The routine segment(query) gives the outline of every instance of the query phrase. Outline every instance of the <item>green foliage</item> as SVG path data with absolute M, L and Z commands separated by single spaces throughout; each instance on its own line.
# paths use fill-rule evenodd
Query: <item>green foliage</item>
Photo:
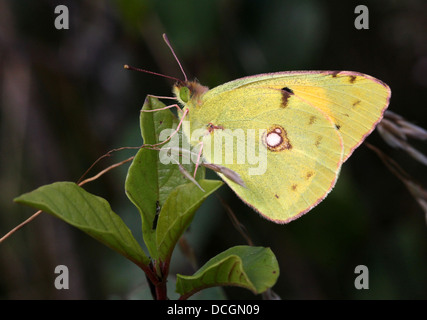
M 149 259 L 143 251 L 129 229 L 118 215 L 113 212 L 108 202 L 103 198 L 90 194 L 74 183 L 70 182 L 57 182 L 52 184 L 43 186 L 29 193 L 27 193 L 15 198 L 15 202 L 27 205 L 51 214 L 59 218 L 73 226 L 81 230 L 139 265 L 149 263 Z
M 159 156 L 159 151 L 142 148 L 138 152 L 129 169 L 125 185 L 126 194 L 138 209 L 141 215 L 143 237 L 152 258 L 157 258 L 156 237 L 155 230 L 153 226 L 158 207 L 162 208 L 171 192 L 180 185 L 188 183 L 175 163 L 165 164 L 160 161 Z M 159 143 L 159 137 L 162 131 L 169 128 L 171 133 L 175 130 L 178 124 L 177 119 L 169 109 L 152 112 L 141 112 L 140 119 L 141 131 L 144 144 L 154 145 Z M 142 110 L 144 111 L 160 109 L 166 106 L 156 99 L 147 97 Z M 203 179 L 205 174 L 204 168 L 200 168 L 197 173 L 196 179 Z M 186 172 L 194 172 L 194 164 L 183 165 Z
M 204 179 L 205 172 L 203 167 L 199 168 L 194 181 L 189 181 L 182 172 L 194 172 L 195 164 L 164 164 L 159 160 L 160 136 L 164 129 L 173 128 L 169 134 L 175 131 L 178 121 L 169 109 L 155 98 L 148 98 L 143 107 L 143 111 L 156 110 L 155 112 L 141 112 L 140 120 L 142 137 L 145 143 L 137 153 L 129 169 L 125 185 L 126 194 L 140 212 L 143 238 L 149 253 L 149 258 L 120 217 L 112 211 L 108 202 L 104 199 L 89 193 L 73 182 L 59 182 L 44 186 L 16 198 L 15 201 L 49 213 L 78 228 L 137 264 L 146 274 L 151 286 L 156 287 L 156 299 L 167 299 L 166 284 L 171 256 L 178 241 L 191 223 L 195 213 L 205 199 L 222 185 L 222 181 Z M 185 299 L 205 288 L 216 286 L 239 286 L 249 289 L 255 294 L 261 293 L 274 285 L 279 274 L 278 263 L 270 249 L 260 247 L 238 246 L 227 250 L 208 261 L 201 269 L 191 276 L 177 275 L 176 291 Z
M 206 192 L 201 191 L 197 186 L 192 183 L 185 184 L 178 187 L 172 191 L 165 204 L 160 212 L 156 232 L 156 239 L 158 254 L 158 258 L 162 261 L 166 261 L 170 258 L 172 251 L 180 237 L 190 224 L 193 218 L 195 212 L 206 198 L 223 184 L 221 181 L 213 180 L 200 180 L 199 183 Z
M 219 285 L 231 285 L 243 287 L 249 289 L 255 294 L 261 293 L 274 285 L 279 274 L 279 269 L 277 261 L 272 251 L 268 248 L 244 246 L 235 246 L 219 254 L 211 259 L 192 276 L 177 275 L 177 292 L 184 296 L 192 294 L 202 289 Z

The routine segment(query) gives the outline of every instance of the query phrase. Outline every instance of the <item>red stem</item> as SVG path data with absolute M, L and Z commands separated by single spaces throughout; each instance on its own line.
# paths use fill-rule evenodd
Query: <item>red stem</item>
M 167 300 L 167 288 L 166 284 L 167 282 L 168 281 L 164 280 L 160 282 L 155 286 L 156 295 L 156 299 L 159 300 Z

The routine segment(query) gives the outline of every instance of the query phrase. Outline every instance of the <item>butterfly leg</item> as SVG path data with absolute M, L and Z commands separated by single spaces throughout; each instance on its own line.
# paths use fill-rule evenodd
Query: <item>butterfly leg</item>
M 163 99 L 174 100 L 178 99 L 176 97 L 166 96 L 160 96 L 148 94 L 147 97 L 149 97 L 159 99 Z
M 153 112 L 169 109 L 176 107 L 177 108 L 179 112 L 183 112 L 182 111 L 178 104 L 172 104 L 174 105 L 169 105 L 165 107 L 151 110 L 141 110 L 141 112 Z

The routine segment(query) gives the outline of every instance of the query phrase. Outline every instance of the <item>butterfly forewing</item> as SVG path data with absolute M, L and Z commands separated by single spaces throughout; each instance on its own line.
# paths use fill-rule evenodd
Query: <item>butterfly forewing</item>
M 287 88 L 311 105 L 322 110 L 331 117 L 343 138 L 344 144 L 344 162 L 375 128 L 382 118 L 384 112 L 388 107 L 391 95 L 391 90 L 385 83 L 371 76 L 357 72 L 349 71 L 292 71 L 264 74 L 239 79 L 220 85 L 207 93 L 213 95 L 240 87 L 245 86 L 249 88 L 255 88 L 266 85 L 276 88 Z

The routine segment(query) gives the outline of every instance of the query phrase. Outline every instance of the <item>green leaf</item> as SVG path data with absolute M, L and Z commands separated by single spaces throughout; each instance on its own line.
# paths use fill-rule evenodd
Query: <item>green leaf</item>
M 152 150 L 145 148 L 141 148 L 135 157 L 129 169 L 125 185 L 126 194 L 139 210 L 142 221 L 142 230 L 145 243 L 152 257 L 157 259 L 156 231 L 153 227 L 153 223 L 158 212 L 158 207 L 162 208 L 169 194 L 178 186 L 189 182 L 180 171 L 180 169 L 173 161 L 169 164 L 162 163 L 159 156 L 162 151 Z M 147 97 L 142 110 L 157 110 L 153 112 L 141 112 L 140 121 L 142 137 L 145 145 L 153 145 L 165 140 L 177 127 L 178 120 L 169 109 L 163 110 L 158 110 L 167 107 L 156 98 Z M 193 162 L 188 164 L 183 164 L 184 169 L 191 173 L 195 171 Z M 197 172 L 196 179 L 202 179 L 205 173 L 204 168 L 199 167 Z M 174 143 L 180 144 L 181 133 L 179 132 L 175 137 Z M 164 146 L 166 147 L 171 146 L 172 142 Z M 155 147 L 160 149 L 163 145 Z M 163 136 L 162 140 L 160 140 L 161 133 Z M 166 133 L 162 131 L 169 129 Z
M 222 181 L 216 180 L 199 180 L 199 184 L 206 191 L 204 192 L 197 186 L 193 183 L 182 185 L 174 189 L 170 194 L 160 212 L 156 231 L 157 235 L 157 248 L 160 261 L 167 261 L 170 257 L 175 246 L 180 237 L 190 224 L 196 211 L 207 197 L 221 186 L 223 185 Z
M 128 228 L 120 217 L 112 211 L 108 202 L 104 199 L 89 193 L 75 183 L 69 182 L 57 182 L 52 184 L 43 186 L 31 192 L 22 195 L 14 199 L 15 202 L 27 205 L 53 215 L 86 233 L 124 256 L 138 265 L 148 265 L 150 261 Z
M 255 294 L 262 293 L 274 285 L 279 275 L 279 269 L 277 260 L 273 253 L 269 248 L 245 246 L 235 246 L 219 254 L 210 260 L 192 276 L 177 275 L 177 280 L 176 291 L 181 294 L 183 298 L 187 298 L 196 292 L 205 288 L 216 286 L 237 286 L 249 289 Z

